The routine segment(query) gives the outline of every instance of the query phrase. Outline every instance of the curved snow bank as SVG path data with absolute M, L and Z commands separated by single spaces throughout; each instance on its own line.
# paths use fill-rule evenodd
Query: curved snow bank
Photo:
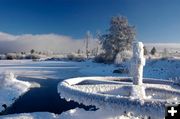
M 68 79 L 58 84 L 58 93 L 60 94 L 61 98 L 65 98 L 67 100 L 73 100 L 79 103 L 82 103 L 86 105 L 95 105 L 98 109 L 99 107 L 99 111 L 107 112 L 112 116 L 121 116 L 125 114 L 129 113 L 135 117 L 143 117 L 147 118 L 149 117 L 153 118 L 160 119 L 164 118 L 165 114 L 165 104 L 170 100 L 166 99 L 166 98 L 170 98 L 167 96 L 165 99 L 160 99 L 164 96 L 159 96 L 158 98 L 157 94 L 155 99 L 152 95 L 155 93 L 151 88 L 157 91 L 159 95 L 163 94 L 163 95 L 167 94 L 171 95 L 170 101 L 173 98 L 177 99 L 176 100 L 180 99 L 180 90 L 179 92 L 180 87 L 175 86 L 174 88 L 168 84 L 172 83 L 171 82 L 165 81 L 166 82 L 161 81 L 157 81 L 158 83 L 156 84 L 156 80 L 150 79 L 145 79 L 145 82 L 149 82 L 151 81 L 154 83 L 148 84 L 148 83 L 143 85 L 145 90 L 148 95 L 146 99 L 136 98 L 138 97 L 134 96 L 139 94 L 129 95 L 130 91 L 134 91 L 134 89 L 131 84 L 133 82 L 129 82 L 121 81 L 121 78 L 115 77 L 85 77 L 81 78 L 78 78 Z M 112 81 L 115 80 L 117 81 Z
M 5 108 L 9 106 L 21 95 L 26 92 L 27 92 L 31 85 L 30 83 L 24 81 L 20 81 L 16 79 L 13 73 L 3 73 L 1 74 L 0 75 L 0 112 L 4 110 Z

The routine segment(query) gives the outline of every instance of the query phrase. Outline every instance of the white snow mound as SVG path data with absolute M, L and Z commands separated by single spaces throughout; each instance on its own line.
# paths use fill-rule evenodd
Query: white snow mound
M 1 73 L 0 76 L 0 112 L 4 110 L 4 109 L 3 105 L 7 107 L 11 105 L 19 96 L 28 91 L 28 90 L 31 86 L 32 85 L 28 82 L 17 80 L 12 72 L 7 72 L 5 73 Z

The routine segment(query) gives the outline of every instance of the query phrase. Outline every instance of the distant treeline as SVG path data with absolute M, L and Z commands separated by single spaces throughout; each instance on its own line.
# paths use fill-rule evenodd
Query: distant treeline
M 0 55 L 0 60 L 7 60 L 20 59 L 40 59 L 41 57 L 41 55 L 37 54 L 28 54 L 14 53 L 6 53 L 8 54 L 4 54 Z

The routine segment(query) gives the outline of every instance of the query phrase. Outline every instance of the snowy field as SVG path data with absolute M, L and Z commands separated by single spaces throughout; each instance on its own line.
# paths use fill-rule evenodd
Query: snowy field
M 39 87 L 38 82 L 32 82 L 16 80 L 19 77 L 24 77 L 37 78 L 40 80 L 52 79 L 53 80 L 72 78 L 76 77 L 89 76 L 129 76 L 126 74 L 121 74 L 113 73 L 113 70 L 118 69 L 118 67 L 114 65 L 103 64 L 93 63 L 92 61 L 78 62 L 74 62 L 52 61 L 47 61 L 35 62 L 28 60 L 9 60 L 11 61 L 4 60 L 0 60 L 0 66 L 1 76 L 0 81 L 4 80 L 2 72 L 12 72 L 17 78 L 9 82 L 9 88 L 4 85 L 0 84 L 1 88 L 0 93 L 0 102 L 1 106 L 5 101 L 8 107 L 21 95 L 23 95 L 27 91 L 31 89 L 29 85 L 32 84 Z M 179 71 L 180 73 L 180 60 L 176 59 L 171 59 L 157 60 L 147 60 L 146 64 L 144 68 L 144 78 L 153 78 L 166 80 L 171 79 L 178 79 L 180 76 Z M 111 119 L 111 117 L 108 117 L 109 112 L 101 112 L 101 110 L 88 112 L 82 109 L 74 109 L 63 113 L 60 115 L 56 115 L 52 113 L 44 112 L 38 112 L 22 114 L 8 115 L 4 116 L 0 116 L 0 118 L 5 119 L 45 119 L 45 117 L 49 119 L 82 119 L 88 115 L 94 115 L 95 118 L 99 118 L 98 114 L 105 115 L 107 119 Z M 131 115 L 127 113 L 127 115 L 122 115 L 120 118 L 124 119 L 128 118 L 132 118 Z M 5 108 L 4 107 L 0 107 L 1 111 Z M 116 94 L 118 92 L 111 92 L 112 94 Z M 79 88 L 85 91 L 85 88 Z M 69 70 L 63 70 L 67 68 Z M 8 91 L 10 93 L 5 93 Z M 100 117 L 103 119 L 103 116 Z

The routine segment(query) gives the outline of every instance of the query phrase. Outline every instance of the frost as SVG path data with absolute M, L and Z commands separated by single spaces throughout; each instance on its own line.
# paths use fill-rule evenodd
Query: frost
M 133 84 L 137 85 L 141 85 L 143 83 L 142 79 L 143 81 L 143 68 L 145 64 L 144 52 L 143 47 L 143 46 L 142 42 L 134 42 L 133 45 L 133 55 L 131 63 L 131 69 L 130 74 L 133 78 Z
M 67 100 L 71 100 L 88 105 L 95 105 L 98 109 L 99 107 L 99 111 L 105 112 L 109 112 L 109 116 L 113 117 L 116 116 L 122 116 L 126 112 L 127 115 L 133 115 L 133 117 L 142 117 L 147 118 L 149 117 L 159 119 L 163 118 L 165 113 L 165 105 L 167 101 L 167 99 L 163 99 L 164 96 L 160 95 L 165 95 L 165 97 L 166 97 L 171 100 L 172 99 L 168 96 L 174 97 L 178 97 L 179 100 L 180 98 L 180 91 L 177 90 L 180 88 L 176 89 L 172 88 L 171 86 L 167 86 L 167 81 L 161 81 L 161 84 L 144 84 L 143 86 L 133 85 L 130 83 L 120 82 L 121 79 L 116 77 L 83 77 L 79 78 L 75 78 L 66 80 L 61 83 L 59 83 L 58 88 L 58 93 L 60 94 L 61 98 L 65 98 Z M 153 96 L 150 98 L 138 98 L 143 96 L 146 95 L 141 93 L 141 90 L 146 90 L 147 88 L 147 91 L 148 97 L 154 93 L 157 97 L 156 98 Z M 150 82 L 148 81 L 157 82 L 150 79 L 146 79 L 145 82 Z M 116 80 L 120 80 L 118 81 L 113 81 L 113 79 Z M 85 85 L 82 84 L 85 83 Z M 174 93 L 171 92 L 173 91 Z

